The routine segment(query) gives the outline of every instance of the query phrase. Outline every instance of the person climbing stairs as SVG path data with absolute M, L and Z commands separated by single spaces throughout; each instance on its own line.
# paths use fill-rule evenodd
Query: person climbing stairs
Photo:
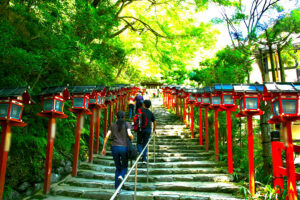
M 136 199 L 151 199 L 155 200 L 192 199 L 229 200 L 241 199 L 237 197 L 240 190 L 240 187 L 233 183 L 233 176 L 228 174 L 226 168 L 226 163 L 212 161 L 215 152 L 211 151 L 206 152 L 203 146 L 199 146 L 199 139 L 195 139 L 187 138 L 185 126 L 176 116 L 166 111 L 158 102 L 153 102 L 153 109 L 157 122 L 156 138 L 155 163 L 154 162 L 154 146 L 153 139 L 150 144 L 150 148 L 148 164 L 149 172 L 148 183 L 147 180 L 147 168 L 143 163 L 138 163 L 137 178 L 137 194 Z M 77 199 L 110 199 L 114 192 L 114 175 L 115 169 L 113 160 L 111 155 L 111 151 L 107 151 L 107 157 L 96 154 L 94 156 L 93 163 L 83 162 L 80 165 L 77 177 L 68 176 L 61 182 L 51 185 L 51 192 L 49 196 L 36 195 L 29 199 L 49 199 L 53 200 L 64 199 L 68 200 Z M 116 199 L 134 199 L 134 173 L 131 173 L 122 190 L 118 195 Z

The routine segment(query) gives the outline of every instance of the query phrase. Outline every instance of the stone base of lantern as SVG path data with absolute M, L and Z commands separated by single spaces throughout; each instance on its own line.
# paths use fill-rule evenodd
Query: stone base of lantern
M 85 109 L 79 108 L 78 109 L 74 108 L 69 108 L 69 112 L 70 111 L 74 113 L 83 113 L 87 115 L 91 115 L 92 113 L 89 109 Z
M 37 113 L 37 116 L 43 117 L 47 117 L 49 118 L 51 117 L 64 119 L 68 117 L 68 116 L 62 113 L 53 112 L 49 113 L 39 112 L 41 113 Z
M 283 115 L 278 115 L 280 116 L 276 116 L 272 117 L 269 121 L 268 119 L 268 123 L 273 124 L 275 124 L 290 121 L 288 122 L 300 120 L 300 116 Z

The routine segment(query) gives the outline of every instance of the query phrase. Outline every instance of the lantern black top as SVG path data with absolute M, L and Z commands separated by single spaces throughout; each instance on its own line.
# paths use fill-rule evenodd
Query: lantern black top
M 215 91 L 220 92 L 225 91 L 232 92 L 233 90 L 233 85 L 231 84 L 215 84 L 214 87 Z
M 60 86 L 56 87 L 51 87 L 43 88 L 41 93 L 40 96 L 56 95 L 61 94 L 62 94 L 63 98 L 66 100 L 70 98 L 70 95 L 68 90 L 66 86 Z
M 198 90 L 198 94 L 204 94 L 204 88 L 198 88 L 197 92 Z
M 96 88 L 96 86 L 94 85 L 90 86 L 72 86 L 68 87 L 71 94 L 92 94 Z
M 106 87 L 105 85 L 96 85 L 95 90 L 96 91 L 102 91 L 107 88 Z
M 204 88 L 204 93 L 214 93 L 214 87 L 204 87 L 203 90 Z
M 234 92 L 237 93 L 262 93 L 264 88 L 264 85 L 260 84 L 239 84 L 237 85 L 233 85 Z
M 115 88 L 118 89 L 124 88 L 126 86 L 123 84 L 116 84 L 112 86 Z
M 264 85 L 266 90 L 271 93 L 300 93 L 300 83 L 275 83 L 271 82 L 273 83 L 265 83 Z
M 196 93 L 197 95 L 198 91 L 196 88 L 191 88 L 190 91 L 190 93 L 195 95 Z
M 29 87 L 18 87 L 16 88 L 1 88 L 0 91 L 0 99 L 2 98 L 15 97 L 13 98 L 22 97 L 23 104 L 31 104 L 32 102 L 32 100 L 29 93 L 28 88 Z
M 197 94 L 203 94 L 203 89 L 201 88 L 197 88 L 196 91 Z

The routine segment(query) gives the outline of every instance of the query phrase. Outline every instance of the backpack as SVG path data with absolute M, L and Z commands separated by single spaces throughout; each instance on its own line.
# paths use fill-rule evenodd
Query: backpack
M 134 119 L 134 131 L 142 131 L 142 129 L 144 129 L 147 125 L 147 118 L 146 114 L 141 111 L 141 109 L 138 109 L 138 113 L 134 116 L 133 121 Z
M 130 160 L 131 160 L 131 166 L 132 164 L 132 160 L 135 160 L 137 156 L 137 154 L 138 154 L 136 149 L 133 145 L 129 137 L 127 131 L 127 127 L 128 129 L 126 122 L 125 123 L 126 134 L 127 138 L 126 136 L 127 140 L 127 159 Z

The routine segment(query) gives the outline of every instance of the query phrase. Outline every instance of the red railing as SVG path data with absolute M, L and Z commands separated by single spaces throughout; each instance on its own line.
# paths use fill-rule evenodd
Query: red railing
M 296 181 L 300 181 L 300 173 L 296 173 L 295 170 L 294 164 L 294 160 L 288 159 L 286 159 L 286 167 L 285 169 L 283 165 L 282 152 L 284 151 L 286 155 L 286 158 L 288 158 L 288 151 L 289 149 L 296 153 L 300 153 L 300 146 L 291 144 L 286 146 L 283 142 L 277 141 L 272 141 L 272 156 L 273 168 L 274 184 L 274 188 L 277 189 L 276 193 L 280 194 L 285 189 L 284 186 L 284 176 L 288 177 L 287 178 L 287 185 L 289 185 L 287 189 L 288 191 L 288 199 L 297 199 Z

